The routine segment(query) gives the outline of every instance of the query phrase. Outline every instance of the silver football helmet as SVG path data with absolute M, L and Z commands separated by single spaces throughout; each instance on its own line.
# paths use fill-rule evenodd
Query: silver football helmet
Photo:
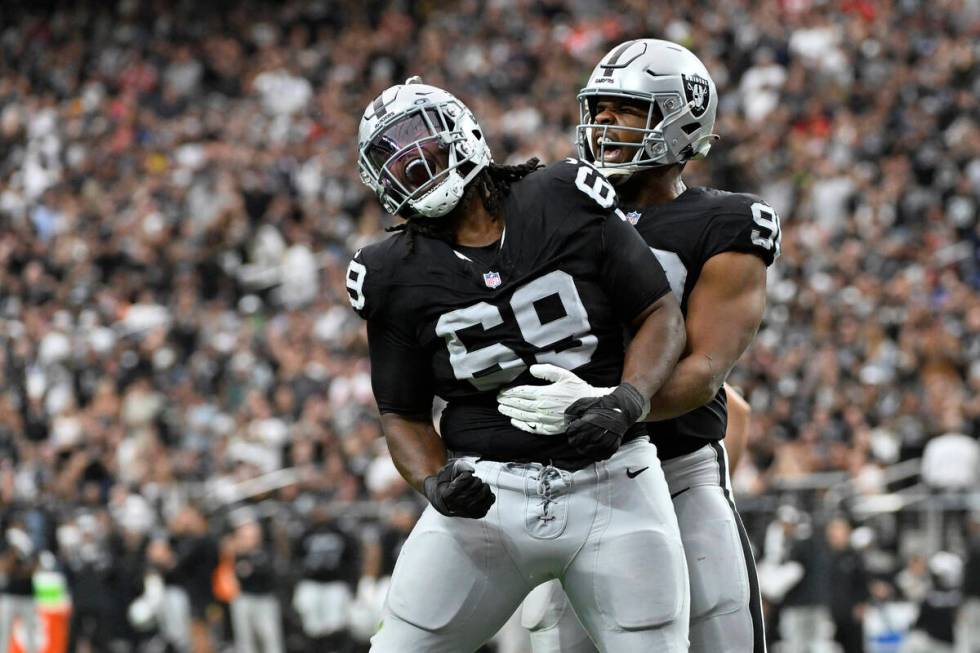
M 447 214 L 458 204 L 468 183 L 493 160 L 482 131 L 471 111 L 459 100 L 447 91 L 421 83 L 420 77 L 412 77 L 403 84 L 387 88 L 366 109 L 359 126 L 358 143 L 358 167 L 362 181 L 375 192 L 385 209 L 395 215 L 407 206 L 418 216 L 437 217 Z
M 713 132 L 718 101 L 715 85 L 703 63 L 689 50 L 672 42 L 653 39 L 639 39 L 620 44 L 604 57 L 593 71 L 586 85 L 579 93 L 580 117 L 576 138 L 579 157 L 592 163 L 607 176 L 628 175 L 646 168 L 684 162 L 706 156 L 716 136 Z M 600 97 L 614 97 L 640 101 L 649 104 L 645 128 L 616 125 L 601 125 L 596 122 L 596 104 Z M 628 161 L 606 162 L 607 151 L 616 148 L 636 148 L 636 154 Z M 608 135 L 611 129 L 617 132 L 639 132 L 642 136 L 639 143 L 612 140 Z

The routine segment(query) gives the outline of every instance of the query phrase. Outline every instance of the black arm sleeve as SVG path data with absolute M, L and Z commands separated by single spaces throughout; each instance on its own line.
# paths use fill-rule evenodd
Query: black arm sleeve
M 430 355 L 405 334 L 398 331 L 385 322 L 369 320 L 367 326 L 373 391 L 380 412 L 414 416 L 430 414 L 432 409 L 434 386 Z
M 602 231 L 603 244 L 602 257 L 602 283 L 607 295 L 613 303 L 619 319 L 626 324 L 631 323 L 633 319 L 670 290 L 669 282 L 663 269 L 653 253 L 635 229 L 614 215 L 605 220 Z

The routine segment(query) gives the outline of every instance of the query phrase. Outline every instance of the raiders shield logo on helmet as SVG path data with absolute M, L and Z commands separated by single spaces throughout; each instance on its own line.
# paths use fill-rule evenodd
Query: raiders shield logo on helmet
M 710 87 L 707 79 L 697 74 L 683 75 L 684 85 L 686 97 L 692 113 L 696 117 L 700 117 L 707 109 L 709 102 Z

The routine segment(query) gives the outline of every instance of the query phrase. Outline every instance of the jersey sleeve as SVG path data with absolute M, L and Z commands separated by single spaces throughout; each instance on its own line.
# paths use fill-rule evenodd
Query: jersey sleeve
M 366 250 L 357 250 L 349 263 L 346 273 L 346 288 L 351 306 L 359 316 L 366 320 L 377 319 L 381 317 L 382 309 L 385 305 L 386 285 L 383 281 L 385 271 L 379 266 L 369 262 L 371 258 Z
M 705 240 L 702 250 L 706 260 L 717 254 L 730 251 L 754 254 L 763 260 L 767 266 L 771 265 L 779 255 L 781 233 L 779 217 L 774 209 L 764 202 L 752 196 L 742 195 L 722 208 L 711 220 L 704 236 Z
M 412 332 L 411 319 L 398 315 L 398 309 L 392 307 L 388 294 L 389 284 L 384 263 L 389 252 L 381 244 L 367 247 L 355 253 L 347 269 L 346 286 L 350 302 L 355 311 L 366 320 L 373 392 L 380 412 L 407 415 L 430 414 L 432 406 L 434 387 L 430 355 L 418 343 Z
M 373 392 L 380 412 L 404 415 L 431 415 L 434 393 L 434 383 L 431 365 L 431 356 L 412 339 L 404 330 L 384 321 L 368 319 L 367 328 Z
M 602 228 L 602 280 L 603 286 L 617 313 L 618 318 L 625 323 L 629 323 L 645 309 L 670 291 L 670 285 L 663 269 L 652 251 L 634 228 L 619 217 L 618 211 L 607 218 Z

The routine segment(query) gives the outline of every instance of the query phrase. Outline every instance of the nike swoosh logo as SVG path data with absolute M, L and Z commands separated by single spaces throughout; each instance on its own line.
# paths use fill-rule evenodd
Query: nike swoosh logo
M 643 472 L 650 468 L 648 467 L 644 467 L 634 472 L 627 468 L 626 473 L 629 479 L 634 478 Z
M 671 494 L 671 499 L 673 499 L 677 497 L 691 489 L 691 487 L 688 487 L 684 489 L 677 492 L 673 494 Z

